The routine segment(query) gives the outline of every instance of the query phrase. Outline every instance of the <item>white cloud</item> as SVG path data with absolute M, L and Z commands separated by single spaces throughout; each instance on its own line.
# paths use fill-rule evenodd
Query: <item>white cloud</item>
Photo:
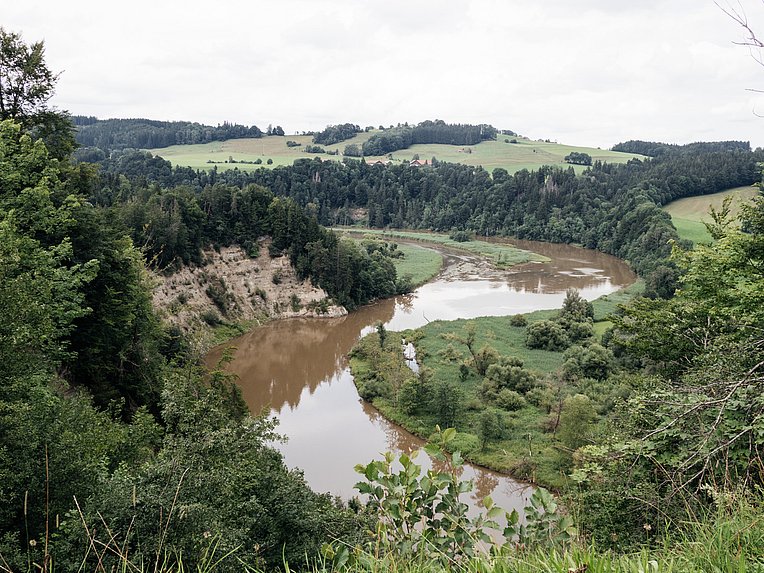
M 764 100 L 746 88 L 764 88 L 764 72 L 735 41 L 743 39 L 743 31 L 709 0 L 684 0 L 627 2 L 622 0 L 471 0 L 390 0 L 384 3 L 344 0 L 229 0 L 214 3 L 140 0 L 119 4 L 86 0 L 67 2 L 28 0 L 23 3 L 3 0 L 4 28 L 22 33 L 27 41 L 45 39 L 49 64 L 54 70 L 63 70 L 54 104 L 73 113 L 112 117 L 146 117 L 219 123 L 225 120 L 261 125 L 280 124 L 287 130 L 319 129 L 328 123 L 351 121 L 366 126 L 438 118 L 448 121 L 487 122 L 537 137 L 605 147 L 631 137 L 679 142 L 703 139 L 745 139 L 764 146 L 764 121 L 751 111 L 764 112 Z M 764 7 L 756 0 L 742 0 L 751 21 L 764 34 Z

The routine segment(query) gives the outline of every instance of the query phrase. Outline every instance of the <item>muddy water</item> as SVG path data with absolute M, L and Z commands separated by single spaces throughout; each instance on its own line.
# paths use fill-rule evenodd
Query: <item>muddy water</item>
M 339 319 L 296 319 L 272 322 L 226 344 L 236 348 L 229 370 L 237 374 L 244 397 L 252 412 L 266 411 L 280 418 L 279 432 L 288 437 L 288 442 L 280 446 L 288 466 L 301 468 L 312 488 L 348 498 L 356 493 L 353 487 L 360 477 L 352 470 L 355 464 L 368 462 L 388 450 L 411 452 L 422 446 L 421 440 L 382 418 L 372 407 L 360 400 L 347 367 L 346 355 L 359 337 L 371 331 L 375 322 L 382 321 L 390 331 L 419 327 L 429 321 L 493 315 L 505 315 L 560 307 L 568 287 L 577 288 L 589 301 L 634 282 L 635 277 L 623 262 L 603 254 L 565 245 L 515 241 L 518 246 L 548 256 L 551 262 L 526 264 L 505 272 L 488 271 L 476 256 L 446 255 L 446 267 L 440 277 L 411 294 L 374 303 Z M 530 489 L 506 476 L 480 468 L 467 466 L 463 477 L 475 479 L 472 503 L 490 493 L 496 502 L 508 509 L 524 507 Z M 216 348 L 207 358 L 213 364 L 223 348 Z M 428 462 L 422 453 L 419 462 Z

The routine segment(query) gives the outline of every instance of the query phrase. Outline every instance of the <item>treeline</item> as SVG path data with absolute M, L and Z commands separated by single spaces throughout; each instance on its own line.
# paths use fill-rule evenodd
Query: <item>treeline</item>
M 215 127 L 190 122 L 174 121 L 160 121 L 145 119 L 115 119 L 99 120 L 91 116 L 75 116 L 71 119 L 77 128 L 75 138 L 82 147 L 94 147 L 106 152 L 128 148 L 142 149 L 149 148 L 160 148 L 175 145 L 208 143 L 214 141 L 222 141 L 234 138 L 258 138 L 263 136 L 263 132 L 256 126 L 247 126 L 225 122 Z
M 329 125 L 323 130 L 314 134 L 313 139 L 314 143 L 322 145 L 332 145 L 351 138 L 355 136 L 355 134 L 362 131 L 360 126 L 349 123 L 337 125 Z
M 363 156 L 376 156 L 407 148 L 414 144 L 433 144 L 474 145 L 482 141 L 494 139 L 499 131 L 490 125 L 448 124 L 441 120 L 431 121 L 427 120 L 415 126 L 404 125 L 389 129 L 374 135 L 362 145 Z
M 713 193 L 757 181 L 757 162 L 764 160 L 764 152 L 717 151 L 704 153 L 676 153 L 644 161 L 634 160 L 622 165 L 597 162 L 581 176 L 570 169 L 547 167 L 531 172 L 524 170 L 512 175 L 499 168 L 490 173 L 479 167 L 442 163 L 430 169 L 413 169 L 405 165 L 375 166 L 348 159 L 344 163 L 298 160 L 291 166 L 247 173 L 236 170 L 221 172 L 198 172 L 188 168 L 172 168 L 169 163 L 145 154 L 130 153 L 103 163 L 105 173 L 131 174 L 146 183 L 157 182 L 163 186 L 188 185 L 197 192 L 212 184 L 223 183 L 241 188 L 254 182 L 271 190 L 276 196 L 293 198 L 301 207 L 310 204 L 320 224 L 331 225 L 348 220 L 352 209 L 365 208 L 369 226 L 424 229 L 440 231 L 467 230 L 482 236 L 510 235 L 520 238 L 579 244 L 621 257 L 631 263 L 637 271 L 647 276 L 661 267 L 670 251 L 669 240 L 678 238 L 669 217 L 659 206 L 682 197 Z M 118 187 L 119 181 L 110 181 L 109 188 Z
M 656 157 L 668 153 L 686 153 L 690 154 L 716 152 L 740 151 L 747 152 L 751 151 L 750 142 L 738 141 L 699 142 L 681 145 L 637 140 L 630 140 L 625 142 L 619 143 L 613 146 L 612 150 L 621 152 L 645 155 L 651 157 Z

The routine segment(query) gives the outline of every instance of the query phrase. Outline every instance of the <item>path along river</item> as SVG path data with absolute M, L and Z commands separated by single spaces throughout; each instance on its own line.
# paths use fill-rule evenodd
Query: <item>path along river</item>
M 288 466 L 301 468 L 312 489 L 347 498 L 357 494 L 353 486 L 361 477 L 353 471 L 355 464 L 368 462 L 388 450 L 408 453 L 421 447 L 422 441 L 384 418 L 371 406 L 359 398 L 348 368 L 347 354 L 358 339 L 372 330 L 379 320 L 391 331 L 423 326 L 427 321 L 515 314 L 560 307 L 568 288 L 576 288 L 589 301 L 633 283 L 635 276 L 621 260 L 594 251 L 563 245 L 513 240 L 516 246 L 544 255 L 551 260 L 547 263 L 527 263 L 502 272 L 489 269 L 477 256 L 446 254 L 444 271 L 435 279 L 411 294 L 381 301 L 361 308 L 345 317 L 334 319 L 290 319 L 269 323 L 214 349 L 208 356 L 208 363 L 214 363 L 225 347 L 235 347 L 234 359 L 226 368 L 238 375 L 244 398 L 253 413 L 265 411 L 280 418 L 278 432 L 288 437 L 288 442 L 279 445 Z M 490 494 L 496 503 L 506 509 L 522 509 L 532 491 L 525 485 L 499 473 L 467 465 L 462 478 L 474 480 L 475 489 L 467 501 L 475 512 L 480 499 Z M 417 462 L 429 462 L 422 452 Z

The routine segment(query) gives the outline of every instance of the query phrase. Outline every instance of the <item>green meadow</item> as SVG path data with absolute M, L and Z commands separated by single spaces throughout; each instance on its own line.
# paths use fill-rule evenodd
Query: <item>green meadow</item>
M 398 248 L 405 256 L 400 259 L 395 259 L 396 273 L 398 277 L 410 276 L 412 286 L 420 286 L 436 276 L 442 267 L 443 263 L 443 256 L 437 251 L 431 248 L 426 247 L 409 243 L 399 243 Z
M 378 131 L 374 130 L 357 134 L 354 138 L 333 145 L 321 146 L 328 151 L 339 151 L 339 155 L 313 154 L 304 152 L 305 145 L 313 145 L 311 135 L 264 136 L 258 139 L 246 138 L 193 145 L 181 145 L 147 150 L 179 166 L 186 166 L 198 169 L 211 169 L 215 167 L 220 170 L 236 168 L 249 171 L 263 167 L 268 168 L 292 164 L 297 159 L 318 157 L 324 160 L 341 160 L 345 146 L 351 144 L 361 145 Z M 422 160 L 431 161 L 433 157 L 440 161 L 480 166 L 491 172 L 494 168 L 503 168 L 512 173 L 525 169 L 536 169 L 542 165 L 571 166 L 564 162 L 564 157 L 573 151 L 588 153 L 594 161 L 599 160 L 615 163 L 623 163 L 634 157 L 642 156 L 593 148 L 573 146 L 501 135 L 494 141 L 485 141 L 476 145 L 466 146 L 439 144 L 419 144 L 391 153 L 393 163 L 407 163 L 417 156 Z M 299 146 L 289 148 L 285 143 L 290 140 L 297 142 Z M 369 163 L 388 157 L 365 157 Z M 259 159 L 261 164 L 237 163 L 243 161 L 253 162 Z M 577 172 L 583 171 L 584 166 L 573 166 Z M 227 163 L 232 158 L 236 163 Z M 272 164 L 266 164 L 270 158 Z
M 423 160 L 431 160 L 433 156 L 440 161 L 470 165 L 481 166 L 490 172 L 496 168 L 504 168 L 511 174 L 524 169 L 532 170 L 544 165 L 552 165 L 566 168 L 572 166 L 564 162 L 564 157 L 575 151 L 589 154 L 594 162 L 598 160 L 614 163 L 624 163 L 633 158 L 642 156 L 593 148 L 567 145 L 550 142 L 532 140 L 524 138 L 499 135 L 495 141 L 485 141 L 476 145 L 466 146 L 435 144 L 416 144 L 407 149 L 398 151 L 392 153 L 393 161 L 410 161 L 416 154 Z M 586 167 L 574 165 L 573 168 L 580 173 Z M 504 140 L 512 141 L 517 143 L 508 143 Z
M 743 205 L 750 201 L 760 193 L 759 188 L 752 186 L 745 186 L 727 190 L 719 193 L 685 198 L 674 201 L 664 206 L 664 210 L 671 215 L 673 224 L 677 229 L 680 238 L 690 240 L 696 243 L 711 243 L 711 237 L 702 221 L 711 221 L 709 213 L 711 207 L 717 210 L 721 208 L 724 201 L 727 197 L 732 197 L 731 214 L 736 217 L 740 212 Z

